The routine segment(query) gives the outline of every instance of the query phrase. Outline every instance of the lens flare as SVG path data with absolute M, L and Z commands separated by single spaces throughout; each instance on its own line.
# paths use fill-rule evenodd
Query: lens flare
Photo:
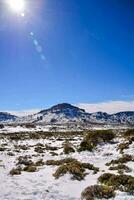
M 24 14 L 25 5 L 25 1 L 23 0 L 8 0 L 8 3 L 10 7 L 13 11 L 17 13 Z

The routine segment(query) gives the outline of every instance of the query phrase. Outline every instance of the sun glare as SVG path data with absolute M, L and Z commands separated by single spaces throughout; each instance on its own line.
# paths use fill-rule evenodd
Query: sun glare
M 24 0 L 8 0 L 8 3 L 11 9 L 15 12 L 22 14 L 24 14 L 25 4 Z

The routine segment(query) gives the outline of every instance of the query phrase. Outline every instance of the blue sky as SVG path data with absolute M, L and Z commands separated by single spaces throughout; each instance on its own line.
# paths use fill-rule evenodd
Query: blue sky
M 0 89 L 1 93 L 0 98 L 0 110 L 14 110 L 40 108 L 44 108 L 60 102 L 66 102 L 74 104 L 85 103 L 95 103 L 111 101 L 128 101 L 130 102 L 134 100 L 134 11 L 134 2 L 130 0 L 42 0 L 37 1 L 27 0 L 25 18 L 10 11 L 4 3 L 5 0 L 0 0 L 0 11 Z M 39 47 L 39 52 L 37 52 L 37 42 Z M 30 35 L 31 31 L 34 35 Z M 43 57 L 41 60 L 41 53 Z

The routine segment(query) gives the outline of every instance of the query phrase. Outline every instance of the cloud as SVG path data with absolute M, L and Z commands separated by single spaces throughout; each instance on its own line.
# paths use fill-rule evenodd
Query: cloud
M 17 116 L 25 116 L 29 115 L 34 114 L 40 111 L 42 109 L 30 109 L 26 110 L 14 111 L 13 110 L 11 111 L 7 111 L 7 112 Z
M 100 111 L 105 112 L 112 114 L 117 112 L 126 111 L 134 111 L 134 101 L 108 101 L 108 102 L 92 103 L 80 103 L 76 105 L 81 108 L 86 110 L 86 112 L 93 113 L 91 112 L 96 112 Z
M 110 114 L 111 114 L 123 111 L 134 111 L 134 101 L 106 101 L 108 102 L 91 103 L 79 103 L 74 106 L 78 106 L 80 108 L 85 109 L 85 111 L 90 113 L 94 112 L 103 111 L 101 112 L 106 112 Z M 37 113 L 43 109 L 35 109 L 19 110 L 18 111 L 14 110 L 6 111 L 17 116 L 26 116 L 28 115 Z

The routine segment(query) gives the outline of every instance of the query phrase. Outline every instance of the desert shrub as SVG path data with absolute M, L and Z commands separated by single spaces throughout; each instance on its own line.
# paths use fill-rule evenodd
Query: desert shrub
M 123 154 L 125 155 L 121 155 L 123 156 L 115 160 L 113 160 L 108 163 L 105 164 L 108 166 L 112 164 L 114 165 L 115 164 L 121 164 L 126 163 L 130 161 L 134 161 L 134 157 L 133 156 L 128 154 Z
M 2 143 L 2 146 L 8 146 L 8 144 L 9 143 L 6 142 Z
M 7 152 L 7 155 L 10 156 L 14 156 L 14 153 L 10 152 Z
M 52 151 L 49 153 L 53 156 L 58 156 L 58 153 L 56 153 Z
M 127 173 L 132 171 L 129 167 L 123 164 L 120 164 L 116 166 L 112 166 L 108 169 L 111 170 L 118 170 L 118 174 L 119 172 L 120 174 L 124 172 L 128 172 Z
M 37 140 L 41 138 L 41 134 L 37 132 L 30 132 L 29 135 L 29 139 L 34 139 L 32 140 L 36 139 L 37 139 Z
M 96 198 L 99 199 L 105 199 L 103 198 L 108 199 L 114 197 L 115 197 L 115 193 L 113 188 L 111 187 L 99 185 L 93 185 L 91 186 L 90 186 L 85 189 L 84 190 L 81 194 L 81 199 L 84 200 L 95 200 Z
M 27 156 L 20 156 L 16 159 L 18 160 L 17 165 L 26 165 L 27 166 L 33 164 L 33 162 L 30 158 L 32 157 L 30 157 L 26 155 Z
M 5 151 L 7 149 L 5 147 L 1 146 L 0 147 L 0 151 Z
M 91 131 L 87 134 L 86 138 L 96 144 L 96 143 L 103 142 L 109 142 L 114 139 L 115 135 L 111 130 L 97 130 L 95 131 Z
M 82 167 L 84 167 L 84 168 L 89 170 L 93 170 L 94 174 L 96 174 L 99 170 L 99 168 L 98 167 L 94 167 L 94 165 L 89 163 L 81 163 Z
M 25 168 L 24 166 L 23 170 L 28 172 L 32 172 L 36 171 L 38 166 L 43 166 L 45 164 L 43 160 L 44 159 L 37 160 L 39 161 L 33 162 L 30 158 L 32 157 L 30 156 L 26 156 L 28 155 L 24 156 L 21 156 L 17 158 L 18 162 L 17 161 L 17 165 L 22 166 L 20 165 L 25 165 Z
M 38 143 L 34 146 L 38 147 L 36 146 L 43 147 L 45 146 L 41 143 Z
M 47 165 L 54 165 L 58 166 L 62 164 L 62 161 L 60 160 L 48 160 L 44 163 Z
M 21 170 L 22 170 L 19 166 L 18 168 L 14 168 L 8 173 L 13 176 L 14 175 L 20 175 L 21 174 Z
M 63 140 L 64 141 L 66 137 L 66 139 L 70 138 L 79 137 L 77 136 L 81 137 L 86 133 L 81 131 L 80 132 L 76 131 L 75 133 L 75 131 L 65 132 L 66 131 L 62 132 L 53 132 L 47 131 L 49 132 L 44 131 L 46 132 L 39 130 L 41 131 L 25 132 L 14 133 L 10 134 L 12 133 L 7 133 L 6 136 L 2 134 L 1 135 L 0 137 L 4 137 L 3 138 L 7 137 L 8 139 L 16 141 L 21 140 L 31 139 L 35 140 L 42 139 L 51 139 L 49 138 L 54 139 L 54 137 L 57 141 L 58 139 L 59 137 L 59 140 Z M 26 124 L 21 125 L 23 126 Z M 19 125 L 21 126 L 20 123 Z
M 36 125 L 34 124 L 25 124 L 25 127 L 28 128 L 36 128 Z
M 120 152 L 121 153 L 123 153 L 124 150 L 129 148 L 130 143 L 128 142 L 124 143 L 120 143 L 117 148 Z
M 78 161 L 76 159 L 72 158 L 64 158 L 66 159 L 56 160 L 47 160 L 45 164 L 48 165 L 54 165 L 58 166 L 64 164 L 64 163 L 68 163 Z
M 45 148 L 41 147 L 42 146 L 38 146 L 34 148 L 34 151 L 40 154 L 40 153 L 44 153 Z
M 110 184 L 106 184 L 110 182 L 108 181 L 112 178 L 111 177 L 115 176 L 113 177 L 117 176 L 116 175 L 109 173 L 105 173 L 101 175 L 98 179 L 99 182 L 105 184 L 105 185 L 109 185 Z
M 47 145 L 45 145 L 46 150 L 49 150 L 54 151 L 58 150 L 58 147 L 51 146 Z
M 128 129 L 127 131 L 123 133 L 124 137 L 131 137 L 132 136 L 133 138 L 134 134 L 134 129 Z
M 85 137 L 82 142 L 80 144 L 80 149 L 79 147 L 78 151 L 87 151 L 85 150 L 89 151 L 92 151 L 96 146 L 96 145 L 92 143 L 88 140 L 87 141 Z
M 93 170 L 95 174 L 96 173 L 100 170 L 98 169 L 100 168 L 94 167 L 95 166 L 89 163 L 82 163 L 77 160 L 73 158 L 64 158 L 66 159 L 56 160 L 47 160 L 45 164 L 48 165 L 56 165 L 57 166 L 65 164 L 74 163 L 75 163 L 82 166 L 87 169 L 92 170 Z
M 75 159 L 71 158 L 66 158 L 68 159 L 65 159 L 57 161 L 52 161 L 54 160 L 48 161 L 45 163 L 48 165 L 60 165 L 56 171 L 53 175 L 56 179 L 57 179 L 67 173 L 68 173 L 72 175 L 72 179 L 80 180 L 84 179 L 85 175 L 86 177 L 86 172 L 85 174 L 86 169 L 91 170 L 93 170 L 94 173 L 96 173 L 100 170 L 98 168 L 94 167 L 95 166 L 89 163 L 82 163 L 80 162 Z
M 12 140 L 17 141 L 22 139 L 21 134 L 20 135 L 15 133 L 9 136 L 10 140 Z
M 59 137 L 58 136 L 57 141 L 64 141 L 64 138 L 61 138 Z
M 0 129 L 3 129 L 4 127 L 4 125 L 2 124 L 0 124 Z
M 42 160 L 44 159 L 41 159 L 35 162 L 35 166 L 42 166 L 46 163 Z
M 30 148 L 28 146 L 24 145 L 14 145 L 14 148 L 20 150 L 28 150 Z
M 66 142 L 63 146 L 63 150 L 65 154 L 74 153 L 75 151 L 72 144 L 70 142 Z
M 23 168 L 25 169 L 22 170 L 29 172 L 33 172 L 37 171 L 37 167 L 34 165 L 29 165 Z
M 107 173 L 106 173 L 102 175 L 98 178 L 99 182 L 108 186 L 113 186 L 114 189 L 130 193 L 130 194 L 134 194 L 134 177 L 133 177 L 129 175 L 118 175 Z
M 132 144 L 134 141 L 134 136 L 133 136 L 129 138 L 128 137 L 129 144 Z
M 97 130 L 95 131 L 89 131 L 83 139 L 80 145 L 79 151 L 86 151 L 84 150 L 92 151 L 97 145 L 98 144 L 104 142 L 110 142 L 114 139 L 115 135 L 111 130 Z
M 85 175 L 86 177 L 85 169 L 79 165 L 75 163 L 67 163 L 69 164 L 64 164 L 59 167 L 53 175 L 56 179 L 57 179 L 67 173 L 70 173 L 72 175 L 72 179 L 79 180 L 79 181 L 84 179 Z

